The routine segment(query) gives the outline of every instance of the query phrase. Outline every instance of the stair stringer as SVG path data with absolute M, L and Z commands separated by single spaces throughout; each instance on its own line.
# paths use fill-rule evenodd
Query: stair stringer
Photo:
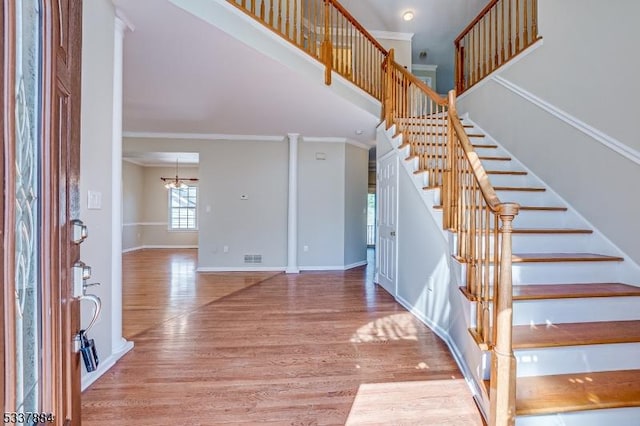
M 453 235 L 442 227 L 442 211 L 432 208 L 440 202 L 439 189 L 424 191 L 426 176 L 414 173 L 416 165 L 413 161 L 406 161 L 407 150 L 398 148 L 402 143 L 402 136 L 393 137 L 395 133 L 395 125 L 387 130 L 384 122 L 377 127 L 377 150 L 379 159 L 393 150 L 400 159 L 399 183 L 398 197 L 399 209 L 397 246 L 398 254 L 397 301 L 438 335 L 448 346 L 484 415 L 488 413 L 489 402 L 486 393 L 482 391 L 481 381 L 488 379 L 489 355 L 478 347 L 468 331 L 475 317 L 475 305 L 467 300 L 457 288 L 461 278 L 460 264 L 452 259 Z

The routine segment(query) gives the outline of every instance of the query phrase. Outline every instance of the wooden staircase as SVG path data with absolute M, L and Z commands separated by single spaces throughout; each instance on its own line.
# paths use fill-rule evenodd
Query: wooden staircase
M 535 375 L 529 370 L 516 380 L 516 398 L 517 424 L 548 424 L 548 415 L 591 412 L 640 406 L 640 362 L 631 362 L 632 368 L 626 368 L 629 358 L 640 358 L 640 286 L 617 281 L 617 270 L 624 262 L 624 257 L 608 250 L 601 252 L 583 251 L 579 240 L 575 245 L 575 250 L 566 250 L 567 244 L 561 243 L 561 249 L 554 249 L 555 245 L 572 237 L 589 238 L 588 248 L 597 247 L 599 238 L 590 227 L 575 220 L 575 214 L 569 219 L 563 217 L 572 212 L 561 201 L 547 194 L 547 188 L 536 179 L 531 179 L 528 172 L 514 163 L 513 159 L 496 144 L 483 140 L 484 135 L 467 122 L 465 130 L 483 143 L 473 143 L 490 179 L 500 179 L 500 184 L 493 188 L 501 193 L 501 199 L 509 200 L 513 194 L 520 194 L 521 211 L 529 215 L 525 225 L 520 226 L 517 219 L 513 223 L 514 249 L 512 260 L 514 270 L 521 265 L 538 270 L 532 274 L 539 278 L 532 282 L 521 281 L 514 272 L 513 299 L 514 306 L 513 349 L 519 364 L 543 354 L 548 359 L 558 359 L 564 351 L 582 350 L 588 364 L 589 352 L 607 349 L 611 355 L 608 363 L 598 362 L 590 369 L 579 366 L 551 374 L 544 371 Z M 529 320 L 517 314 L 532 302 L 541 313 L 548 309 L 563 309 L 562 304 L 567 304 L 562 322 Z M 589 318 L 571 321 L 571 302 L 591 306 Z M 591 282 L 587 280 L 590 268 L 611 268 L 610 279 Z M 537 238 L 545 238 L 545 250 L 540 252 L 518 251 L 518 245 L 527 246 L 529 241 Z M 469 333 L 482 350 L 488 350 L 474 324 L 470 324 Z M 616 306 L 631 306 L 635 308 L 623 315 L 624 319 L 610 319 Z M 460 286 L 461 293 L 472 306 L 480 303 L 468 290 L 466 286 Z M 399 150 L 409 150 L 412 134 L 405 132 Z M 615 355 L 626 350 L 625 361 L 618 365 Z M 428 170 L 419 168 L 414 171 L 415 178 L 429 174 Z M 482 386 L 488 401 L 491 397 L 487 379 Z M 438 186 L 422 185 L 424 191 L 440 191 Z M 436 204 L 433 208 L 436 213 L 442 212 L 442 205 Z M 405 161 L 411 162 L 415 160 L 414 156 L 407 156 Z M 538 194 L 543 194 L 544 200 L 535 199 Z M 572 271 L 584 271 L 576 274 L 572 281 Z M 559 274 L 557 267 L 566 269 Z M 432 123 L 435 127 L 444 123 Z M 519 179 L 530 179 L 523 183 Z

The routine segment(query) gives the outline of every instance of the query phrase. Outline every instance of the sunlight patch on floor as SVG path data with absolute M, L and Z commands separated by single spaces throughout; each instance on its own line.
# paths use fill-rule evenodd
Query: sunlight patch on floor
M 348 425 L 431 425 L 482 426 L 482 421 L 465 380 L 461 379 L 441 380 L 389 383 L 364 384 L 360 385 L 346 423 Z
M 406 313 L 396 314 L 377 319 L 359 328 L 352 336 L 350 340 L 353 343 L 366 343 L 399 340 L 417 340 L 417 329 L 415 323 L 415 319 L 410 313 Z

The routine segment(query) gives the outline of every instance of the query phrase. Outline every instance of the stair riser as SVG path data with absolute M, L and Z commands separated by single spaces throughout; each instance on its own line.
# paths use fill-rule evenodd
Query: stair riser
M 514 221 L 514 226 L 521 228 L 586 228 L 585 224 L 573 213 L 566 211 L 551 211 L 529 210 L 521 210 Z
M 499 198 L 503 202 L 513 202 L 518 203 L 521 205 L 557 205 L 560 203 L 549 192 L 545 191 L 540 192 L 520 191 L 510 191 L 498 190 L 496 192 Z
M 512 242 L 513 252 L 526 253 L 532 252 L 543 253 L 574 252 L 579 252 L 590 251 L 596 244 L 591 234 L 522 234 L 514 233 L 512 236 Z
M 539 263 L 512 263 L 513 279 L 513 284 L 550 283 L 582 283 L 605 282 L 618 282 L 621 268 L 620 262 L 543 262 Z M 490 276 L 493 277 L 493 266 L 490 266 Z M 465 266 L 463 264 L 463 269 L 462 276 L 465 276 L 464 270 Z M 466 284 L 462 281 L 461 285 Z
M 537 349 L 516 350 L 515 354 L 517 361 L 517 377 L 525 377 L 543 375 L 566 374 L 581 373 L 588 377 L 588 373 L 581 372 L 622 370 L 629 369 L 640 369 L 640 343 L 624 343 L 620 344 L 611 344 L 580 346 Z
M 608 297 L 606 298 L 587 298 L 514 301 L 513 319 L 514 325 L 558 323 L 637 320 L 640 316 L 640 297 Z
M 632 408 L 611 409 L 603 410 L 596 410 L 540 416 L 519 416 L 516 420 L 516 426 L 601 426 L 605 425 L 614 426 L 638 426 L 638 419 L 640 419 L 640 408 Z
M 538 187 L 540 186 L 536 179 L 535 179 L 529 175 L 509 175 L 493 174 L 489 174 L 489 181 L 494 187 L 498 186 L 507 186 L 530 187 Z

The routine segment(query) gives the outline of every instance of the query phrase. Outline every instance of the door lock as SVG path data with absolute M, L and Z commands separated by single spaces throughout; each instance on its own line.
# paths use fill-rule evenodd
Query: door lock
M 88 236 L 88 232 L 87 227 L 80 219 L 75 219 L 70 222 L 73 228 L 73 237 L 72 241 L 76 244 L 81 244 Z
M 74 287 L 73 296 L 77 298 L 84 294 L 85 282 L 91 278 L 91 267 L 87 265 L 83 261 L 79 261 L 74 264 L 73 269 L 73 289 Z

